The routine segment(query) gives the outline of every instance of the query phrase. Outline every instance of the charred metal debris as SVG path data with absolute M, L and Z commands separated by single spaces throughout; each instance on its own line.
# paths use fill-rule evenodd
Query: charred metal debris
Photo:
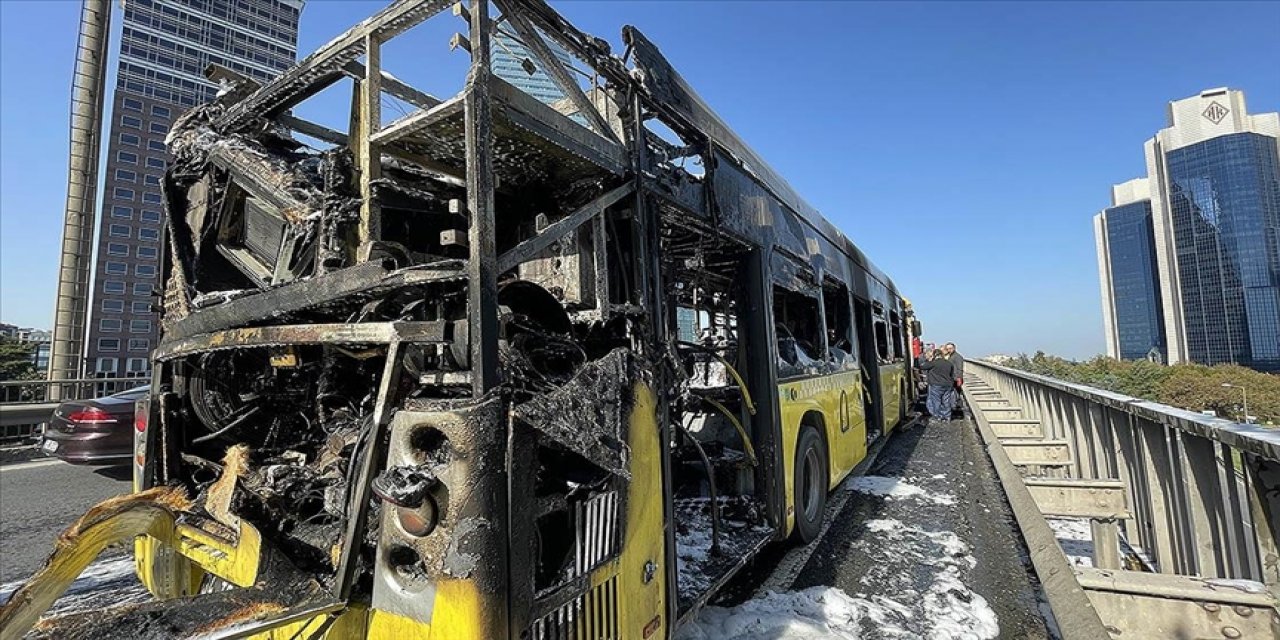
M 717 118 L 640 32 L 627 26 L 624 54 L 573 27 L 540 0 L 497 0 L 502 19 L 486 22 L 487 3 L 458 13 L 469 22 L 471 66 L 463 92 L 442 101 L 382 72 L 377 46 L 449 6 L 440 0 L 401 0 L 339 37 L 264 87 L 222 68 L 210 71 L 226 88 L 217 101 L 190 111 L 175 124 L 168 140 L 173 158 L 164 182 L 168 220 L 163 310 L 143 486 L 181 485 L 195 498 L 192 525 L 232 539 L 236 517 L 260 528 L 265 544 L 342 601 L 358 596 L 411 617 L 425 614 L 402 595 L 439 577 L 470 577 L 486 592 L 509 594 L 513 629 L 533 624 L 584 592 L 587 573 L 619 553 L 633 465 L 630 412 L 641 382 L 656 393 L 668 527 L 679 511 L 688 516 L 668 544 L 707 544 L 674 556 L 697 571 L 664 567 L 685 613 L 782 525 L 781 488 L 762 480 L 777 461 L 769 365 L 746 367 L 774 330 L 772 310 L 749 305 L 748 288 L 767 289 L 777 254 L 819 264 L 838 250 L 865 259 Z M 569 97 L 552 105 L 541 102 L 489 73 L 487 41 L 493 29 L 513 30 Z M 352 126 L 342 133 L 294 117 L 289 109 L 344 78 L 354 78 Z M 413 106 L 413 112 L 384 125 L 378 114 L 384 92 Z M 552 40 L 590 71 L 569 67 L 539 45 Z M 853 272 L 830 274 L 866 293 Z M 303 144 L 304 137 L 326 143 L 320 151 Z

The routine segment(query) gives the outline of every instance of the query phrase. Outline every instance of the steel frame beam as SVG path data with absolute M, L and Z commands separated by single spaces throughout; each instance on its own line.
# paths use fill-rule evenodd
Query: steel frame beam
M 439 104 L 441 100 L 404 83 L 394 76 L 384 70 L 380 72 L 380 84 L 384 92 L 395 97 L 425 109 L 433 107 Z M 368 76 L 365 65 L 356 60 L 354 60 L 342 66 L 343 73 L 356 80 L 361 80 Z
M 396 341 L 414 343 L 447 343 L 445 321 L 416 322 L 347 323 L 288 325 L 232 329 L 199 335 L 167 343 L 155 351 L 153 357 L 159 362 L 203 352 L 226 349 L 283 345 L 322 344 L 342 343 L 349 344 L 388 344 Z
M 472 59 L 464 93 L 467 211 L 469 216 L 468 239 L 470 258 L 468 265 L 468 310 L 470 346 L 470 362 L 473 373 L 473 390 L 476 397 L 482 397 L 498 384 L 497 264 L 495 238 L 493 124 L 492 103 L 490 97 L 490 32 L 491 24 L 488 12 L 488 0 L 472 0 L 469 13 L 471 50 Z
M 344 146 L 350 142 L 348 135 L 321 125 L 287 114 L 283 114 L 275 118 L 279 123 L 297 132 L 332 144 Z
M 1071 451 L 1068 443 L 1064 441 L 1044 440 L 1023 441 L 1015 440 L 1005 440 L 1001 442 L 1009 457 L 1015 464 L 1022 465 L 1061 466 L 1070 465 L 1072 461 Z
M 587 118 L 594 130 L 600 135 L 620 145 L 618 138 L 598 110 L 583 92 L 581 88 L 564 67 L 563 63 L 556 57 L 532 24 L 507 0 L 494 0 L 506 20 L 516 31 L 521 41 L 538 59 L 542 66 L 551 76 L 582 115 Z
M 465 95 L 460 94 L 430 107 L 418 111 L 396 120 L 372 134 L 372 141 L 378 144 L 387 144 L 411 135 L 461 111 L 465 108 Z
M 346 71 L 347 65 L 365 53 L 365 47 L 370 36 L 384 42 L 444 10 L 451 4 L 451 0 L 399 0 L 339 36 L 283 74 L 228 110 L 214 125 L 221 130 L 234 129 L 260 116 L 275 117 L 339 80 Z
M 1042 512 L 1048 516 L 1109 519 L 1131 517 L 1127 502 L 1127 489 L 1122 481 L 1114 480 L 1028 478 L 1023 481 Z
M 1112 631 L 1111 637 L 1136 638 L 1280 638 L 1280 619 L 1275 610 L 1275 603 L 1267 593 L 1258 593 L 1226 581 L 1144 572 L 1075 567 L 1077 580 Z
M 292 313 L 346 297 L 385 289 L 456 280 L 460 280 L 464 274 L 460 269 L 433 269 L 426 265 L 420 269 L 392 271 L 379 262 L 366 262 L 259 293 L 237 298 L 207 309 L 194 310 L 189 316 L 176 322 L 166 330 L 161 349 L 170 341 L 261 321 L 284 314 Z
M 359 260 L 367 259 L 367 249 L 382 238 L 381 209 L 372 184 L 381 177 L 381 145 L 374 140 L 373 133 L 381 127 L 381 38 L 375 33 L 367 33 L 363 39 L 367 62 L 364 77 L 356 81 L 355 88 L 353 121 L 352 148 L 357 165 L 361 203 L 358 230 L 360 251 Z
M 561 219 L 551 224 L 539 234 L 522 242 L 515 247 L 502 254 L 497 260 L 497 273 L 503 273 L 536 256 L 569 233 L 603 212 L 609 207 L 617 203 L 635 190 L 635 181 L 630 181 L 605 193 Z

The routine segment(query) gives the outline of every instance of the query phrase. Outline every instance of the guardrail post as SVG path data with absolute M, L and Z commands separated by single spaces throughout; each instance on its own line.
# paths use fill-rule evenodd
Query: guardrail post
M 1174 516 L 1170 509 L 1171 501 L 1168 489 L 1169 481 L 1165 473 L 1169 467 L 1169 461 L 1165 446 L 1164 425 L 1135 417 L 1134 422 L 1139 454 L 1144 470 L 1145 489 L 1150 518 L 1147 523 L 1154 548 L 1148 546 L 1146 550 L 1156 564 L 1159 573 L 1177 573 L 1178 562 L 1175 553 L 1176 545 L 1170 519 Z
M 1280 534 L 1280 463 L 1246 453 L 1243 456 L 1255 537 L 1261 562 L 1262 580 L 1274 596 L 1280 599 L 1280 550 L 1277 538 Z
M 1225 504 L 1219 482 L 1218 465 L 1212 441 L 1193 437 L 1181 437 L 1183 476 L 1190 514 L 1192 519 L 1191 525 L 1194 535 L 1194 545 L 1199 575 L 1211 577 L 1226 577 L 1232 575 L 1226 561 L 1231 554 L 1226 534 L 1227 529 L 1224 514 Z
M 1099 478 L 1120 478 L 1119 473 L 1112 455 L 1112 451 L 1114 447 L 1109 418 L 1109 407 L 1094 403 L 1089 403 L 1088 409 L 1090 429 L 1092 436 L 1092 451 Z
M 1119 550 L 1119 532 L 1118 521 L 1113 518 L 1104 519 L 1094 518 L 1090 520 L 1093 545 L 1093 558 L 1094 566 L 1103 569 L 1121 569 L 1122 565 Z
M 1247 490 L 1244 472 L 1240 467 L 1240 460 L 1229 446 L 1221 443 L 1215 443 L 1215 454 L 1220 484 L 1225 495 L 1224 504 L 1228 546 L 1228 560 L 1232 576 L 1261 580 L 1261 562 L 1257 556 L 1257 547 L 1247 529 L 1246 522 L 1252 517 L 1244 497 Z

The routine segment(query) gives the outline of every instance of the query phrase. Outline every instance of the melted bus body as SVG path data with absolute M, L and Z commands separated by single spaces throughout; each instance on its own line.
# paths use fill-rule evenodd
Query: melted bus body
M 578 30 L 539 0 L 505 0 L 455 7 L 457 56 L 468 57 L 461 91 L 440 99 L 385 74 L 387 43 L 450 6 L 437 0 L 404 0 L 390 5 L 263 87 L 222 68 L 210 71 L 229 87 L 216 102 L 187 113 L 170 135 L 163 339 L 155 354 L 153 395 L 138 419 L 135 489 L 179 491 L 187 502 L 170 526 L 136 541 L 138 573 L 162 601 L 94 621 L 98 628 L 181 636 L 185 631 L 271 637 L 666 638 L 764 546 L 791 538 L 809 542 L 821 527 L 826 496 L 905 416 L 914 396 L 907 345 L 918 323 L 894 283 L 723 124 L 638 29 L 623 29 L 624 52 Z M 555 81 L 566 98 L 543 103 L 495 75 L 490 61 L 496 29 L 523 44 L 529 68 Z M 352 106 L 346 129 L 305 122 L 289 111 L 313 94 L 346 86 Z M 411 107 L 399 119 L 382 118 L 381 104 L 391 97 Z

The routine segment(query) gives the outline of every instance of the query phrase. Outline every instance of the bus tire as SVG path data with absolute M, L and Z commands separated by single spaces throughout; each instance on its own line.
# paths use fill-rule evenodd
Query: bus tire
M 826 446 L 815 428 L 810 425 L 804 425 L 801 430 L 797 442 L 795 458 L 793 483 L 795 515 L 794 538 L 801 543 L 807 544 L 817 538 L 822 526 L 826 506 L 828 482 Z

